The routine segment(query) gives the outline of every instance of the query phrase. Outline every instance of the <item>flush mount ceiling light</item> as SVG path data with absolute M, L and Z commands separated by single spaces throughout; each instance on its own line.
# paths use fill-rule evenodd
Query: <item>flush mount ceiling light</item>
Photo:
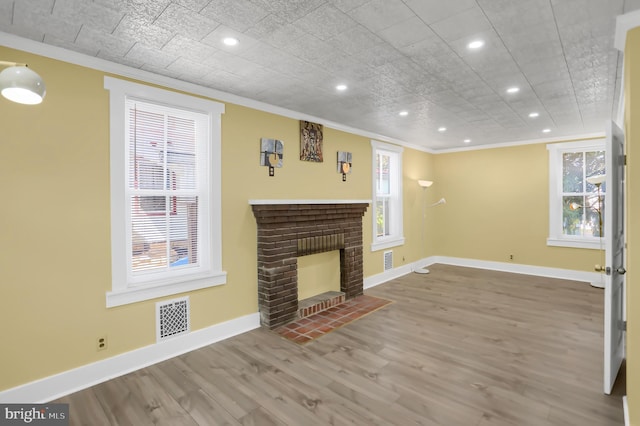
M 340 84 L 336 86 L 336 90 L 340 91 L 344 91 L 347 90 L 348 86 L 344 84 Z
M 539 113 L 537 112 L 531 112 L 528 116 L 531 118 L 537 118 L 539 115 Z
M 0 93 L 6 98 L 11 101 L 23 104 L 32 105 L 41 103 L 46 93 L 46 88 L 44 82 L 40 76 L 29 68 L 24 64 L 12 62 L 0 61 L 0 66 L 6 66 L 7 68 L 0 72 Z
M 238 44 L 239 43 L 238 39 L 231 37 L 227 37 L 223 39 L 223 43 L 228 46 L 234 46 Z
M 471 141 L 471 139 L 464 139 L 463 142 L 466 143 L 470 143 Z
M 467 45 L 468 48 L 473 50 L 478 49 L 484 46 L 485 42 L 482 40 L 474 40 Z
M 442 133 L 443 132 L 444 132 L 448 129 L 445 127 L 439 127 L 437 130 Z
M 546 128 L 542 130 L 543 133 L 547 133 L 551 132 L 551 129 L 547 128 Z
M 400 114 L 398 115 L 405 117 L 403 116 L 408 116 L 409 112 L 408 114 L 408 111 L 402 111 L 398 113 Z
M 520 91 L 520 88 L 518 87 L 511 87 L 507 89 L 507 93 L 512 94 L 516 93 Z

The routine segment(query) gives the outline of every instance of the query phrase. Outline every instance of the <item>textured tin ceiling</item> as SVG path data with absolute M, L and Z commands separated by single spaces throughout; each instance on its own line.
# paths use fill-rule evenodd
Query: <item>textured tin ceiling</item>
M 216 89 L 432 149 L 442 149 L 587 134 L 604 131 L 604 123 L 615 115 L 621 75 L 621 55 L 613 47 L 615 16 L 640 8 L 640 0 L 99 0 L 0 0 L 0 31 Z M 223 37 L 237 37 L 239 45 L 231 47 L 222 44 Z M 484 40 L 484 46 L 473 51 L 467 47 L 469 41 Z M 341 93 L 334 88 L 341 83 L 349 87 Z M 519 87 L 518 93 L 506 93 L 509 87 Z

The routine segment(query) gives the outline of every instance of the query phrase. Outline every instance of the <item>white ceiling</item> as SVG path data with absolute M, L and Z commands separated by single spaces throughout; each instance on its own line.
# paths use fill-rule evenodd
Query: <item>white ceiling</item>
M 604 123 L 616 113 L 621 74 L 621 55 L 613 47 L 615 16 L 640 8 L 640 0 L 92 0 L 0 0 L 0 31 L 16 35 L 278 106 L 333 122 L 434 150 L 589 134 L 604 131 Z M 468 42 L 481 38 L 486 44 L 474 52 L 466 47 Z M 226 47 L 221 40 L 228 35 L 239 39 L 239 46 Z M 519 86 L 519 93 L 506 94 L 507 87 Z M 339 93 L 334 87 L 343 82 L 349 89 Z M 540 113 L 538 118 L 528 118 L 533 111 Z M 398 113 L 404 110 L 410 114 L 402 118 Z

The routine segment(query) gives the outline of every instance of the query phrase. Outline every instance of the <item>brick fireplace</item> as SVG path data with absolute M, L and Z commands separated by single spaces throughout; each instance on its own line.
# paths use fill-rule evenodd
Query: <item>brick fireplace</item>
M 363 255 L 362 218 L 370 202 L 369 200 L 250 200 L 257 225 L 258 298 L 261 325 L 272 329 L 296 319 L 298 308 L 298 294 L 297 257 L 334 250 L 340 250 L 340 287 L 346 298 L 350 299 L 363 293 Z

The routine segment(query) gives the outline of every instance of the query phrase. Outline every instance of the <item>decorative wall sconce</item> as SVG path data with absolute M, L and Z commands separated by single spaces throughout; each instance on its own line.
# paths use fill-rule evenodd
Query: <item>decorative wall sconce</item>
M 11 101 L 23 104 L 32 105 L 41 103 L 46 93 L 46 88 L 43 80 L 37 73 L 28 68 L 26 64 L 13 62 L 0 61 L 0 67 L 8 67 L 0 73 L 0 93 L 6 98 Z
M 342 181 L 346 181 L 346 175 L 351 173 L 352 163 L 352 153 L 348 152 L 344 152 L 338 151 L 337 154 L 337 171 L 342 174 Z
M 280 140 L 264 138 L 261 138 L 261 148 L 260 165 L 269 167 L 269 176 L 274 176 L 274 168 L 281 168 L 283 165 L 283 152 L 284 142 Z

